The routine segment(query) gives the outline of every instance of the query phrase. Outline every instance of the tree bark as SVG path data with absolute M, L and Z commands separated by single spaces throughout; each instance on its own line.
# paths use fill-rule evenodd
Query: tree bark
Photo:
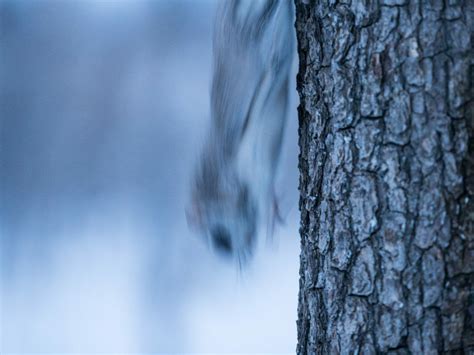
M 297 86 L 300 97 L 299 113 L 301 244 L 297 350 L 298 354 L 363 353 L 371 354 L 382 352 L 407 353 L 474 352 L 474 139 L 473 46 L 474 0 L 420 1 L 396 0 L 374 1 L 296 1 L 296 24 L 299 59 Z

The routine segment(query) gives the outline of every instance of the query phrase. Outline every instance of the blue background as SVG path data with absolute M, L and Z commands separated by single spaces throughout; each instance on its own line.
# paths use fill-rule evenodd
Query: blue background
M 292 101 L 277 186 L 277 192 L 286 221 L 277 231 L 273 242 L 259 249 L 253 261 L 243 273 L 239 273 L 235 265 L 220 259 L 187 226 L 184 211 L 187 204 L 191 177 L 209 122 L 209 86 L 211 77 L 213 16 L 216 2 L 199 0 L 150 1 L 12 1 L 0 0 L 0 65 L 1 283 L 1 347 L 2 352 L 295 352 L 298 281 L 297 128 L 295 83 L 292 83 Z

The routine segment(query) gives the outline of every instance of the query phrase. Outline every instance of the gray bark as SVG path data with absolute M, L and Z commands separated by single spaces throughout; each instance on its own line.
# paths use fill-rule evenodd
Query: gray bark
M 301 244 L 300 287 L 298 313 L 298 353 L 409 353 L 474 352 L 474 143 L 473 42 L 474 4 L 473 0 L 419 1 L 397 0 L 373 1 L 296 1 L 296 25 L 300 65 L 297 83 L 300 100 L 299 112 Z

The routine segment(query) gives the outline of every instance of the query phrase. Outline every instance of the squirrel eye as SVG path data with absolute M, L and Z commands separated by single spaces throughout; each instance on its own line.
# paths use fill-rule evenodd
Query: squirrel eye
M 229 256 L 232 252 L 232 243 L 230 234 L 225 227 L 221 226 L 216 226 L 211 232 L 211 236 L 213 245 L 216 250 L 224 255 Z

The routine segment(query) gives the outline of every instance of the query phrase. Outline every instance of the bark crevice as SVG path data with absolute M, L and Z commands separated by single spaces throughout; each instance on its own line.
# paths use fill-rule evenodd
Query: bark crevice
M 299 112 L 301 244 L 300 288 L 298 312 L 298 353 L 316 354 L 361 352 L 424 353 L 474 350 L 473 283 L 474 279 L 474 93 L 472 85 L 474 74 L 473 44 L 474 32 L 474 3 L 467 1 L 426 2 L 399 0 L 360 2 L 352 1 L 296 1 L 296 27 L 300 68 L 297 78 L 297 87 L 300 97 Z

